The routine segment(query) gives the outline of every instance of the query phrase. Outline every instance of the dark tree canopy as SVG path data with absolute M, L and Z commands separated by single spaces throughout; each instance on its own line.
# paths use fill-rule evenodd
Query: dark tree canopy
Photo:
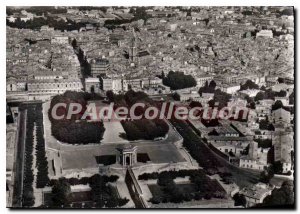
M 71 188 L 70 185 L 65 178 L 61 178 L 53 185 L 52 190 L 52 206 L 55 207 L 60 207 L 60 208 L 69 204 L 68 197 L 71 192 Z
M 138 120 L 128 121 L 123 121 L 122 124 L 127 136 L 128 140 L 138 140 L 142 139 L 149 140 L 153 140 L 156 138 L 160 137 L 164 137 L 167 133 L 169 129 L 169 127 L 167 123 L 163 120 L 159 119 L 153 120 L 142 119 Z
M 90 185 L 91 189 L 89 196 L 89 203 L 86 203 L 87 207 L 85 208 L 101 208 L 106 207 L 110 208 L 115 207 L 120 207 L 126 204 L 129 200 L 125 198 L 120 198 L 115 188 L 110 184 L 117 181 L 119 177 L 115 175 L 107 176 L 106 175 L 102 176 L 100 174 L 96 174 L 90 177 L 74 178 L 61 178 L 57 180 L 50 180 L 50 186 L 52 186 L 51 201 L 49 204 L 50 208 L 55 208 L 68 207 L 74 202 L 74 198 L 71 191 L 71 185 Z M 74 207 L 77 204 L 73 204 L 73 207 Z
M 125 93 L 126 94 L 115 94 L 111 91 L 107 91 L 106 95 L 109 102 L 115 102 L 113 103 L 117 106 L 127 106 L 129 107 L 138 102 L 143 103 L 147 106 L 147 105 L 151 105 L 154 103 L 151 98 L 149 98 L 147 94 L 143 92 L 140 91 L 136 92 L 132 90 L 130 90 Z
M 119 197 L 113 187 L 109 184 L 108 185 L 108 181 L 105 176 L 101 176 L 98 174 L 96 174 L 89 179 L 89 183 L 91 188 L 91 193 L 93 202 L 95 202 L 95 206 L 98 208 L 107 207 L 109 208 L 118 207 L 125 205 L 129 200 L 125 198 L 119 198 Z
M 216 87 L 216 83 L 213 79 L 211 82 L 210 80 L 209 87 L 215 89 Z
M 278 83 L 284 83 L 284 78 L 279 77 L 278 79 Z
M 293 8 L 286 8 L 288 9 L 283 9 L 285 10 L 281 11 L 281 15 L 293 16 L 294 12 L 293 13 Z
M 189 105 L 190 108 L 198 107 L 202 107 L 202 104 L 200 102 L 196 101 L 191 101 L 191 103 Z
M 283 170 L 283 163 L 282 165 L 281 161 L 275 161 L 272 165 L 273 169 L 275 174 L 282 174 Z
M 64 20 L 57 18 L 59 17 L 48 16 L 46 15 L 45 17 L 41 17 L 35 18 L 31 20 L 25 21 L 27 22 L 20 20 L 22 19 L 18 18 L 13 22 L 6 21 L 7 26 L 14 28 L 25 29 L 34 29 L 32 30 L 40 29 L 42 26 L 47 25 L 50 27 L 52 27 L 56 30 L 65 31 L 80 30 L 80 28 L 85 27 L 87 23 L 79 22 L 77 22 L 67 19 L 66 23 Z
M 231 99 L 231 95 L 226 93 L 227 92 L 224 92 L 219 89 L 218 89 L 214 91 L 214 98 L 208 102 L 209 106 L 211 107 L 215 107 L 218 102 L 218 109 L 222 109 L 223 107 L 227 106 L 227 104 L 230 100 Z
M 212 80 L 208 85 L 207 81 L 204 86 L 199 89 L 199 94 L 202 95 L 204 94 L 202 93 L 212 93 L 214 94 L 214 98 L 208 102 L 209 106 L 211 107 L 215 107 L 216 103 L 218 103 L 218 109 L 220 109 L 226 106 L 227 106 L 227 104 L 230 100 L 231 99 L 231 95 L 226 93 L 226 92 L 221 91 L 220 89 L 216 89 L 216 83 Z
M 254 99 L 255 101 L 259 101 L 264 99 L 268 99 L 275 100 L 275 97 L 285 97 L 287 96 L 287 92 L 283 90 L 279 91 L 280 92 L 272 91 L 272 89 L 269 89 L 261 88 L 262 91 L 258 92 Z
M 292 181 L 285 181 L 281 184 L 283 185 L 278 189 L 275 188 L 270 196 L 268 196 L 264 199 L 263 203 L 258 206 L 260 207 L 281 207 L 283 208 L 289 206 L 287 205 L 294 206 L 295 203 L 294 186 Z
M 145 118 L 145 112 L 146 108 L 152 106 L 156 106 L 159 110 L 159 104 L 153 101 L 148 95 L 143 92 L 137 92 L 130 90 L 124 94 L 117 95 L 110 91 L 107 92 L 107 97 L 110 102 L 114 102 L 115 107 L 124 106 L 129 108 L 136 103 L 141 103 L 145 104 L 145 108 L 141 107 L 137 107 L 134 112 L 136 116 L 144 116 L 140 119 L 136 119 L 131 121 L 130 120 L 126 120 L 120 121 L 126 133 L 127 140 L 139 140 L 143 139 L 148 140 L 153 140 L 159 137 L 165 137 L 169 130 L 168 124 L 162 119 L 157 118 L 150 120 Z
M 235 202 L 235 206 L 246 206 L 246 200 L 245 196 L 238 193 L 236 193 L 233 197 L 233 198 Z
M 163 80 L 163 84 L 170 87 L 172 91 L 173 90 L 176 90 L 181 89 L 188 88 L 196 86 L 196 80 L 190 75 L 186 75 L 182 72 L 178 72 L 170 71 L 167 76 Z
M 215 91 L 215 87 L 216 87 L 215 83 L 212 83 L 208 84 L 207 80 L 205 84 L 205 85 L 199 89 L 199 94 L 202 95 L 202 93 L 214 93 Z
M 226 193 L 222 187 L 214 180 L 212 180 L 207 176 L 203 170 L 180 170 L 178 171 L 164 171 L 160 173 L 155 172 L 150 174 L 143 174 L 139 176 L 139 180 L 146 180 L 150 178 L 157 179 L 157 186 L 156 188 L 160 189 L 160 193 L 153 195 L 150 201 L 155 204 L 171 202 L 172 203 L 181 203 L 185 201 L 197 200 L 215 198 L 226 198 Z M 174 179 L 178 177 L 184 177 L 189 175 L 191 183 L 187 190 L 182 188 L 174 182 Z
M 259 182 L 268 183 L 269 183 L 272 178 L 273 178 L 274 174 L 274 170 L 272 166 L 269 166 L 268 168 L 261 172 L 259 180 L 261 181 Z
M 257 93 L 254 99 L 256 101 L 263 100 L 265 96 L 264 92 L 261 91 Z
M 262 130 L 266 130 L 273 131 L 275 130 L 274 126 L 270 122 L 267 117 L 266 119 L 260 120 L 259 123 L 259 129 Z
M 272 106 L 272 111 L 275 111 L 276 110 L 284 107 L 281 101 L 279 100 L 277 100 Z
M 247 80 L 246 83 L 241 85 L 240 90 L 243 91 L 241 90 L 254 89 L 259 89 L 259 86 L 252 81 L 251 80 Z
M 282 90 L 281 91 L 276 93 L 276 96 L 279 97 L 286 97 L 287 93 L 286 91 Z
M 270 139 L 255 139 L 255 143 L 256 142 L 258 143 L 258 147 L 261 148 L 271 148 L 272 146 L 272 140 Z
M 51 122 L 51 128 L 52 134 L 56 139 L 65 143 L 74 144 L 80 144 L 99 143 L 104 133 L 105 129 L 102 122 L 99 121 L 95 122 L 89 122 L 86 120 L 82 120 L 81 118 L 86 108 L 88 99 L 89 101 L 92 97 L 91 94 L 80 92 L 67 91 L 62 95 L 58 95 L 54 97 L 51 101 L 50 108 L 48 114 L 49 118 Z M 66 118 L 67 114 L 67 110 L 70 103 L 78 103 L 82 105 L 82 110 L 80 113 L 72 115 L 71 119 Z M 57 115 L 62 115 L 66 116 L 63 119 L 57 120 L 52 117 L 51 111 L 53 106 L 58 103 L 67 103 L 67 109 L 62 108 L 57 111 Z

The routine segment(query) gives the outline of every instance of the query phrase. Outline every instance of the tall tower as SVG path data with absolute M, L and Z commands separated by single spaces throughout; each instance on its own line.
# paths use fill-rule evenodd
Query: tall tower
M 133 37 L 132 37 L 130 46 L 129 51 L 129 57 L 130 61 L 135 62 L 137 58 L 137 50 L 136 37 L 135 32 L 133 27 Z
M 258 143 L 253 141 L 251 143 L 250 141 L 249 152 L 249 157 L 252 159 L 257 159 L 258 157 Z

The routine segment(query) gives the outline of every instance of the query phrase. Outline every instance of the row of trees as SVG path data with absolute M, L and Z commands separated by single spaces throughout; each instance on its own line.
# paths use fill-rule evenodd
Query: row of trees
M 30 207 L 34 205 L 34 201 L 33 186 L 34 176 L 32 168 L 33 164 L 33 144 L 34 138 L 33 131 L 35 126 L 36 130 L 36 161 L 37 173 L 36 188 L 43 188 L 49 184 L 48 171 L 48 162 L 46 157 L 45 148 L 44 133 L 43 126 L 42 103 L 33 103 L 31 104 L 24 104 L 23 106 L 27 111 L 26 131 L 25 148 L 24 172 L 23 193 L 23 207 Z
M 170 90 L 175 90 L 187 88 L 193 87 L 197 84 L 195 79 L 190 75 L 186 75 L 182 72 L 178 72 L 170 71 L 167 76 L 163 78 L 163 84 L 170 87 L 172 89 Z
M 6 25 L 13 28 L 39 30 L 42 26 L 47 25 L 54 28 L 55 30 L 66 31 L 80 30 L 80 28 L 85 27 L 87 23 L 85 22 L 76 22 L 72 20 L 67 19 L 67 21 L 63 21 L 65 20 L 59 18 L 55 18 L 51 16 L 44 16 L 46 17 L 41 17 L 35 18 L 31 20 L 26 21 L 26 22 L 18 18 L 13 22 L 10 22 L 7 18 L 6 23 Z
M 32 6 L 32 7 L 25 8 L 27 12 L 32 13 L 38 16 L 42 16 L 43 14 L 45 15 L 49 13 L 52 14 L 62 14 L 67 13 L 67 9 L 62 7 L 46 6 Z M 13 15 L 13 13 L 19 13 L 24 9 L 22 8 L 17 8 L 7 7 L 6 10 L 6 14 L 9 15 Z
M 45 150 L 44 130 L 43 127 L 43 121 L 42 104 L 40 103 L 36 105 L 35 125 L 36 123 L 36 143 L 37 141 L 36 148 L 36 166 L 38 170 L 37 173 L 37 178 L 36 187 L 39 188 L 44 188 L 49 183 L 48 170 L 48 163 Z
M 166 174 L 173 179 L 178 178 L 176 177 L 181 177 L 181 178 L 195 174 L 199 171 L 202 173 L 205 173 L 201 170 L 179 170 L 177 171 L 165 171 L 160 173 L 156 172 L 150 173 L 144 173 L 138 176 L 138 180 L 143 180 L 158 179 L 161 175 L 163 178 Z
M 86 11 L 95 10 L 99 10 L 105 13 L 106 13 L 106 12 L 108 8 L 109 7 L 101 7 L 87 6 L 80 6 L 76 8 L 79 8 L 77 9 L 81 11 L 88 10 Z
M 218 168 L 224 167 L 223 166 L 223 164 L 216 159 L 212 153 L 212 151 L 203 144 L 205 143 L 198 142 L 201 140 L 197 134 L 190 128 L 186 122 L 174 119 L 170 120 L 183 138 L 184 138 L 183 145 L 189 152 L 191 155 L 207 173 L 216 172 L 218 172 Z
M 116 28 L 122 27 L 119 25 L 130 23 L 134 20 L 132 19 L 115 19 L 113 20 L 106 20 L 104 23 L 104 27 L 105 27 L 110 30 L 114 30 Z M 123 25 L 123 29 L 125 30 L 126 29 Z
M 285 97 L 287 94 L 287 92 L 282 90 L 279 92 L 272 91 L 271 89 L 266 89 L 263 91 L 258 92 L 254 98 L 254 99 L 256 102 L 264 99 L 269 99 L 274 100 L 276 96 L 277 97 Z
M 105 21 L 104 26 L 105 27 L 112 30 L 116 28 L 121 27 L 120 25 L 130 23 L 139 20 L 144 20 L 144 22 L 151 17 L 151 16 L 147 14 L 146 9 L 146 7 L 136 7 L 135 9 L 131 8 L 129 13 L 133 14 L 134 17 L 130 19 L 123 19 L 107 20 Z M 124 26 L 122 26 L 125 31 L 126 27 Z
M 27 104 L 24 109 L 27 109 L 26 132 L 25 147 L 25 153 L 24 166 L 23 191 L 22 206 L 25 207 L 32 207 L 34 204 L 34 200 L 35 200 L 33 192 L 33 185 L 34 177 L 32 168 L 33 162 L 33 142 L 34 138 L 33 134 L 35 118 L 35 105 L 33 104 Z
M 111 91 L 107 91 L 106 95 L 109 101 L 109 102 L 113 102 L 116 106 L 123 106 L 130 107 L 134 104 L 139 102 L 140 103 L 144 103 L 145 105 L 146 106 L 153 105 L 155 104 L 151 98 L 145 93 L 140 91 L 136 92 L 132 90 L 130 90 L 125 93 L 126 94 L 115 94 Z
M 65 178 L 65 179 L 71 186 L 76 185 L 86 185 L 92 182 L 93 176 L 89 177 L 75 178 L 74 177 L 70 178 Z M 120 178 L 116 175 L 113 175 L 109 176 L 103 175 L 102 178 L 106 183 L 108 182 L 112 183 L 117 181 Z M 51 179 L 49 185 L 51 186 L 53 186 L 59 181 L 55 179 Z
M 62 30 L 60 31 L 68 30 L 66 31 L 78 30 L 81 28 L 86 26 L 87 22 L 76 22 L 72 20 L 68 19 L 65 21 L 56 17 L 51 16 L 48 14 L 53 14 L 66 13 L 67 9 L 61 8 L 56 9 L 54 8 L 35 7 L 31 9 L 27 9 L 28 12 L 31 12 L 40 16 L 44 14 L 44 17 L 34 18 L 33 20 L 23 21 L 19 18 L 16 19 L 15 22 L 9 22 L 7 19 L 7 26 L 17 28 L 38 29 L 44 25 L 48 25 L 55 28 L 57 30 Z M 145 8 L 141 7 L 137 7 L 135 10 L 131 10 L 134 16 L 132 19 L 124 19 L 106 20 L 103 26 L 109 29 L 114 29 L 118 27 L 123 24 L 130 23 L 141 19 L 145 21 L 151 17 L 146 13 Z M 7 8 L 7 14 L 11 16 L 14 12 L 18 12 L 20 11 L 15 11 Z M 91 10 L 93 7 L 79 7 L 79 10 Z M 92 10 L 98 9 L 106 12 L 107 8 L 103 7 L 97 7 Z

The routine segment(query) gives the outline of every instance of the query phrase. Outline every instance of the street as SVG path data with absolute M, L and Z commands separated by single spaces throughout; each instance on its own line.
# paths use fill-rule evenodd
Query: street
M 181 135 L 184 137 L 187 133 L 188 132 L 193 133 L 194 137 L 201 146 L 201 147 L 205 146 L 206 147 L 205 152 L 211 154 L 207 154 L 207 157 L 211 157 L 213 156 L 224 168 L 224 169 L 232 174 L 233 181 L 241 188 L 246 187 L 244 186 L 249 186 L 258 182 L 259 182 L 259 178 L 260 172 L 252 170 L 244 169 L 238 167 L 233 165 L 227 161 L 227 160 L 220 156 L 212 150 L 209 147 L 201 138 L 186 122 L 182 122 L 181 126 L 178 126 L 178 124 L 173 124 Z M 201 163 L 198 164 L 201 166 Z

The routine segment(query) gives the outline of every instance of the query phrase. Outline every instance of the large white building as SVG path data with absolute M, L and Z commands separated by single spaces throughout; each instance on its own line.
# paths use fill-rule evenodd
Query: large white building
M 39 95 L 46 94 L 53 95 L 57 94 L 61 94 L 68 90 L 75 91 L 81 91 L 83 87 L 81 81 L 78 79 L 64 79 L 44 80 L 37 80 L 33 79 L 28 81 L 28 93 L 34 94 L 35 93 Z
M 223 84 L 220 86 L 220 90 L 224 92 L 229 94 L 233 94 L 237 92 L 239 89 L 240 91 L 240 85 L 236 84 Z
M 180 101 L 184 101 L 193 100 L 197 101 L 200 97 L 199 93 L 196 91 L 178 91 L 176 92 L 179 96 Z
M 67 36 L 55 36 L 51 38 L 51 43 L 58 44 L 68 44 L 69 42 L 69 37 Z
M 273 38 L 273 32 L 270 30 L 262 30 L 256 33 L 256 38 L 262 37 L 265 38 Z
M 195 78 L 197 83 L 197 87 L 201 87 L 205 85 L 206 82 L 209 84 L 212 79 L 213 81 L 213 76 L 199 76 Z

